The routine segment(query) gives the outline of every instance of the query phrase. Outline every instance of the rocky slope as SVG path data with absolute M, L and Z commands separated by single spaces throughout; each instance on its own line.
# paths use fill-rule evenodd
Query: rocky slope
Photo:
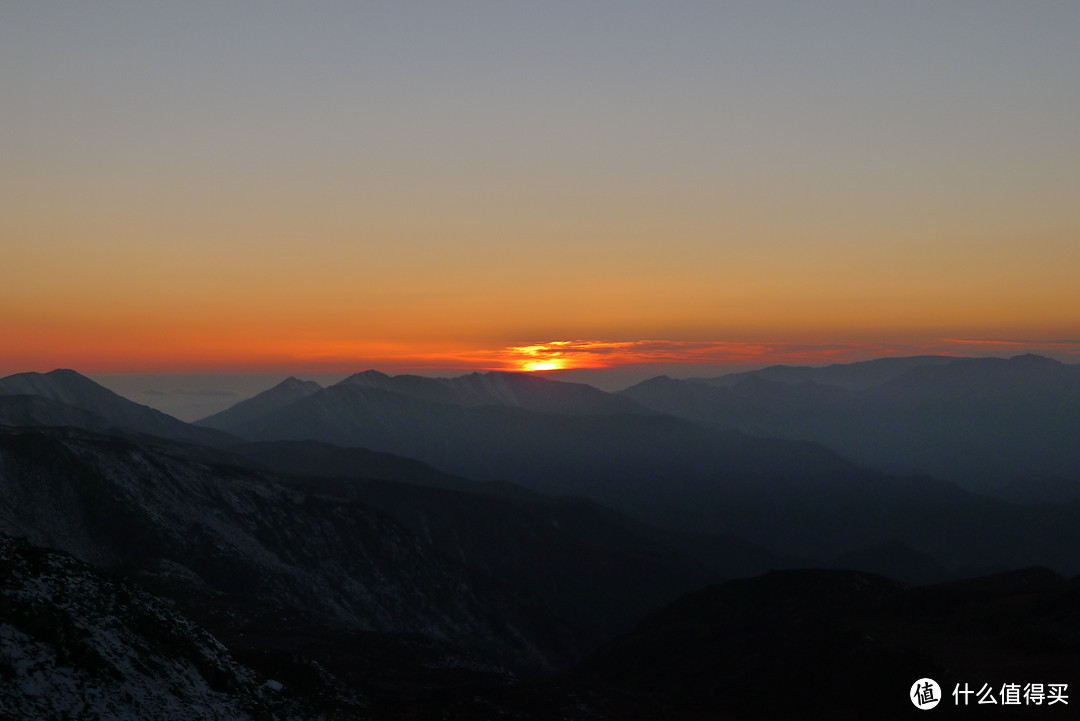
M 168 603 L 67 555 L 37 548 L 24 541 L 0 536 L 0 687 L 0 717 L 14 719 L 68 719 L 103 720 L 219 721 L 223 719 L 263 719 L 307 716 L 281 696 L 281 682 L 263 677 L 238 663 L 214 637 L 178 612 Z
M 203 609 L 242 607 L 247 615 L 270 618 L 279 611 L 297 624 L 385 634 L 417 634 L 470 652 L 443 661 L 478 668 L 546 670 L 579 656 L 605 636 L 623 629 L 652 606 L 707 580 L 706 571 L 681 553 L 632 532 L 608 514 L 583 503 L 471 495 L 460 491 L 351 480 L 284 478 L 268 473 L 185 458 L 124 439 L 69 429 L 0 429 L 0 531 L 68 552 L 86 562 L 124 574 L 159 592 Z

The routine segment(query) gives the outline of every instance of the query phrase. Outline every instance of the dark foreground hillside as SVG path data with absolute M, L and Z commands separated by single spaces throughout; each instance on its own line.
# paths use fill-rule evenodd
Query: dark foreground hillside
M 932 718 L 1073 718 L 1080 665 L 1080 583 L 1038 568 L 938 586 L 910 588 L 879 576 L 847 571 L 783 571 L 726 583 L 689 594 L 649 616 L 634 630 L 611 641 L 576 667 L 557 674 L 522 675 L 445 663 L 446 646 L 431 638 L 337 630 L 245 615 L 245 606 L 234 607 L 234 630 L 220 629 L 217 638 L 176 610 L 176 601 L 158 597 L 63 554 L 4 538 L 0 547 L 0 719 L 386 719 L 568 719 L 878 719 L 923 718 L 907 698 L 912 682 L 927 676 L 940 683 L 943 697 Z M 1002 694 L 1008 685 L 1043 684 L 1043 704 L 1002 705 Z M 997 705 L 978 705 L 976 691 L 990 687 Z M 953 700 L 954 687 L 972 689 L 967 708 Z
M 0 718 L 9 719 L 147 719 L 195 721 L 231 718 L 279 718 L 304 712 L 283 697 L 277 680 L 264 678 L 242 665 L 209 633 L 175 611 L 172 604 L 67 555 L 35 547 L 22 540 L 0 537 Z
M 602 691 L 612 718 L 813 718 L 828 719 L 911 718 L 921 713 L 907 698 L 912 683 L 925 676 L 937 680 L 945 696 L 930 717 L 1015 718 L 1072 718 L 1080 698 L 1041 704 L 1023 703 L 1022 687 L 1027 684 L 1067 684 L 1074 694 L 1080 689 L 1080 578 L 1067 580 L 1047 570 L 1034 568 L 941 585 L 908 587 L 880 576 L 850 571 L 797 570 L 772 572 L 756 578 L 732 581 L 692 593 L 646 619 L 638 628 L 604 646 L 578 670 L 578 680 Z M 977 692 L 988 686 L 997 704 L 979 704 L 972 694 L 967 707 L 953 699 L 954 688 Z M 1007 683 L 1021 686 L 1019 705 L 1003 705 L 1001 693 Z

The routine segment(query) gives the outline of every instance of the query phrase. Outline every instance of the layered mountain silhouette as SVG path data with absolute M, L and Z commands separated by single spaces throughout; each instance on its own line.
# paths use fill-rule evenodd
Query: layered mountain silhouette
M 198 425 L 218 429 L 240 426 L 286 406 L 321 390 L 321 386 L 313 381 L 303 381 L 294 377 L 289 377 L 274 387 L 255 396 L 240 402 L 223 411 L 201 420 Z
M 430 378 L 411 375 L 390 376 L 374 370 L 369 370 L 347 377 L 338 385 L 378 389 L 415 399 L 462 406 L 501 406 L 564 415 L 592 415 L 626 413 L 648 413 L 648 411 L 631 400 L 606 393 L 586 384 L 553 381 L 525 373 L 499 372 L 473 373 L 453 378 Z
M 583 496 L 651 525 L 671 530 L 732 534 L 786 557 L 810 557 L 821 563 L 898 542 L 954 570 L 1044 564 L 1069 572 L 1080 567 L 1080 555 L 1062 549 L 1061 534 L 1071 537 L 1072 510 L 1022 510 L 926 476 L 894 476 L 854 464 L 816 443 L 759 438 L 690 419 L 641 412 L 576 414 L 578 385 L 503 373 L 492 380 L 524 387 L 548 399 L 571 398 L 561 413 L 540 412 L 514 405 L 476 405 L 474 393 L 457 400 L 439 380 L 407 377 L 400 383 L 410 392 L 394 392 L 395 379 L 367 372 L 379 387 L 358 384 L 355 376 L 251 420 L 224 429 L 259 441 L 317 441 L 345 447 L 360 447 L 420 460 L 448 473 L 479 480 L 508 481 L 542 493 Z M 901 382 L 911 367 L 946 368 L 944 360 L 916 359 L 895 369 L 887 387 Z M 749 376 L 733 388 L 760 383 L 783 398 L 803 388 Z M 851 393 L 838 387 L 814 385 L 802 397 Z M 726 390 L 709 386 L 673 381 L 688 394 Z M 438 402 L 412 388 L 441 389 Z
M 927 355 L 876 359 L 862 362 L 834 364 L 820 367 L 777 365 L 754 371 L 729 374 L 714 378 L 694 379 L 707 385 L 722 386 L 733 386 L 751 378 L 777 382 L 789 385 L 808 383 L 827 386 L 833 386 L 853 391 L 865 390 L 893 380 L 915 369 L 947 364 L 957 361 L 957 357 Z
M 28 425 L 47 426 L 68 425 L 98 431 L 114 430 L 212 446 L 222 446 L 236 442 L 235 438 L 221 432 L 188 424 L 153 408 L 130 401 L 72 370 L 59 369 L 46 373 L 23 373 L 0 378 L 0 423 L 11 425 Z
M 553 666 L 572 658 L 606 635 L 625 629 L 646 609 L 710 578 L 708 570 L 684 554 L 636 532 L 608 512 L 577 501 L 516 499 L 373 480 L 284 478 L 239 467 L 208 465 L 119 438 L 70 429 L 0 429 L 0 532 L 72 554 L 83 561 L 133 577 L 207 607 L 240 603 L 264 610 L 287 609 L 304 621 L 357 630 L 431 635 L 518 668 Z
M 1016 500 L 1061 499 L 1080 496 L 1080 368 L 1032 354 L 1009 359 L 924 357 L 881 360 L 822 368 L 776 367 L 750 373 L 700 380 L 651 379 L 619 393 L 659 412 L 765 437 L 815 441 L 859 462 L 893 472 L 923 473 L 959 483 L 970 489 L 993 491 Z
M 853 462 L 821 440 L 754 436 L 748 430 L 850 423 L 863 412 L 862 448 L 887 448 L 896 423 L 898 443 L 924 437 L 902 424 L 922 422 L 951 438 L 964 426 L 971 453 L 988 444 L 992 430 L 1046 411 L 1064 429 L 1072 422 L 1074 368 L 1031 356 L 1007 360 L 922 357 L 816 369 L 777 368 L 706 381 L 653 380 L 618 395 L 521 374 L 474 374 L 451 380 L 363 372 L 325 389 L 293 378 L 195 426 L 127 401 L 70 370 L 0 378 L 0 714 L 17 717 L 629 719 L 892 718 L 917 713 L 906 696 L 915 678 L 936 677 L 947 693 L 954 683 L 1060 682 L 1080 669 L 1078 582 L 1062 577 L 1080 571 L 1080 503 L 1012 503 L 921 473 L 886 474 L 882 467 L 919 468 L 893 459 Z M 1067 480 L 1069 456 L 1045 423 L 1036 429 Z M 1029 451 L 1034 434 L 1016 439 L 1017 458 Z M 998 434 L 1002 455 L 1015 439 Z

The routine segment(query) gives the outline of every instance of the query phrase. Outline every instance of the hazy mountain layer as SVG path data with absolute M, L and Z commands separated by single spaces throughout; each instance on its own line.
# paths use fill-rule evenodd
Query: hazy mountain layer
M 198 421 L 196 425 L 220 429 L 237 426 L 256 419 L 268 413 L 284 407 L 321 389 L 320 385 L 312 381 L 302 381 L 294 377 L 290 377 L 270 389 L 236 404 L 225 410 Z
M 683 381 L 662 377 L 643 382 L 621 393 L 657 411 L 762 436 L 816 441 L 850 458 L 885 470 L 926 473 L 981 490 L 995 490 L 1007 486 L 1009 497 L 1020 499 L 1061 498 L 1080 495 L 1080 381 L 1080 368 L 1035 356 L 1022 356 L 1011 359 L 930 358 L 892 359 L 818 369 L 777 368 L 707 381 Z
M 23 373 L 0 378 L 0 396 L 44 399 L 53 403 L 6 398 L 0 401 L 0 422 L 10 425 L 35 425 L 46 426 L 71 425 L 92 430 L 116 430 L 214 446 L 232 444 L 237 440 L 222 432 L 185 423 L 159 411 L 130 401 L 72 370 L 55 370 L 48 373 Z
M 519 408 L 541 412 L 571 415 L 589 415 L 619 413 L 650 413 L 631 400 L 604 392 L 585 384 L 554 381 L 526 373 L 499 372 L 473 373 L 452 378 L 430 378 L 411 375 L 390 376 L 374 370 L 368 370 L 348 377 L 337 384 L 379 389 L 407 397 L 451 405 L 474 406 L 488 405 Z
M 418 634 L 472 650 L 479 664 L 536 669 L 570 660 L 610 634 L 624 629 L 652 606 L 707 580 L 706 570 L 682 554 L 629 530 L 606 512 L 575 502 L 502 498 L 387 483 L 279 478 L 265 473 L 179 458 L 129 441 L 77 431 L 0 429 L 0 532 L 28 537 L 35 544 L 62 549 L 85 561 L 132 575 L 159 591 L 209 608 L 238 603 L 252 615 L 273 615 L 275 607 L 302 623 L 362 631 Z
M 382 390 L 343 384 L 327 388 L 233 431 L 262 439 L 315 439 L 344 446 L 360 446 L 417 459 L 468 478 L 511 481 L 544 493 L 582 495 L 647 523 L 673 530 L 733 534 L 786 556 L 811 557 L 820 564 L 896 541 L 953 570 L 1044 564 L 1067 571 L 1080 568 L 1080 545 L 1061 542 L 1066 538 L 1080 538 L 1075 526 L 1077 511 L 1068 508 L 1024 509 L 962 491 L 954 485 L 924 477 L 893 477 L 854 465 L 812 443 L 753 438 L 733 431 L 722 432 L 674 417 L 621 414 L 597 416 L 554 415 L 504 407 L 472 407 L 435 403 Z
M 837 387 L 852 391 L 865 390 L 886 383 L 915 369 L 952 363 L 960 359 L 953 356 L 930 356 L 883 358 L 853 363 L 833 364 L 821 367 L 777 365 L 758 370 L 724 375 L 713 378 L 695 378 L 690 380 L 708 385 L 725 387 L 736 385 L 750 378 L 762 379 L 792 385 L 807 383 Z

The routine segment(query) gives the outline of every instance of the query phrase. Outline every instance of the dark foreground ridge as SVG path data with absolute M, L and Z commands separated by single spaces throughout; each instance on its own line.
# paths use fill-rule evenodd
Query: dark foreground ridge
M 64 554 L 35 547 L 24 541 L 0 536 L 0 717 L 7 719 L 147 719 L 200 721 L 224 718 L 280 718 L 299 709 L 279 693 L 280 685 L 237 663 L 230 653 L 209 633 L 175 611 L 173 604 Z
M 1046 569 L 1034 568 L 946 584 L 911 588 L 880 576 L 852 571 L 800 570 L 772 572 L 752 579 L 735 580 L 690 594 L 644 620 L 637 629 L 605 645 L 578 669 L 578 677 L 603 690 L 612 718 L 812 718 L 827 719 L 910 718 L 920 713 L 906 697 L 911 683 L 926 676 L 937 680 L 945 696 L 932 717 L 1013 718 L 1068 718 L 1075 712 L 1075 701 L 1050 707 L 957 706 L 951 694 L 957 684 L 978 690 L 987 683 L 998 695 L 1004 684 L 1068 683 L 1075 693 L 1080 666 L 1080 578 L 1067 580 Z
M 1080 659 L 1080 583 L 1038 568 L 936 586 L 909 587 L 870 573 L 812 570 L 780 571 L 710 587 L 690 594 L 646 618 L 636 629 L 607 643 L 579 665 L 556 674 L 526 675 L 445 662 L 449 647 L 429 637 L 337 630 L 250 615 L 244 605 L 234 607 L 232 621 L 210 620 L 205 630 L 180 613 L 174 600 L 159 597 L 61 553 L 7 538 L 0 540 L 0 717 L 59 719 L 483 719 L 809 719 L 914 718 L 918 712 L 906 697 L 913 680 L 931 676 L 941 685 L 944 697 L 933 718 L 1070 718 L 1074 702 L 1037 707 L 957 707 L 950 692 L 956 686 L 1066 683 L 1075 691 Z

